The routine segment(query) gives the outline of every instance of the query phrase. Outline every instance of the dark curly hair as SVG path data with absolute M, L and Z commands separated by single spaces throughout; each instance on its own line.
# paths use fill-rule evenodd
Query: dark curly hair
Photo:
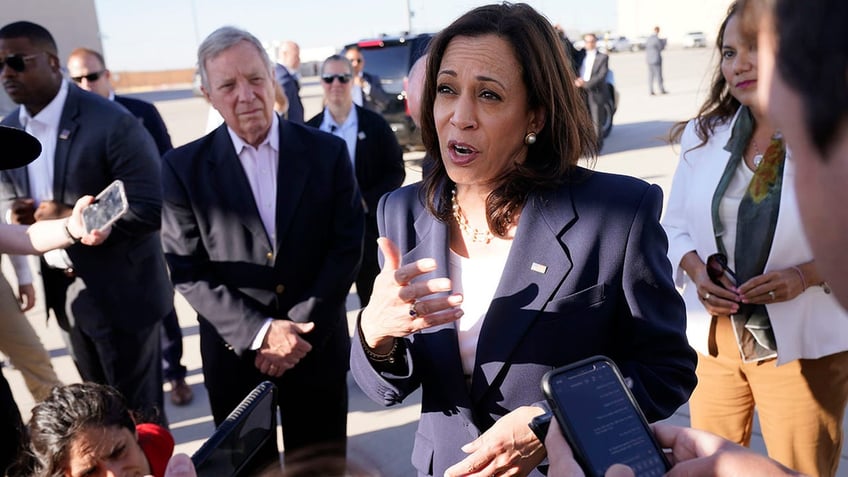
M 17 467 L 16 473 L 40 477 L 62 477 L 68 464 L 70 448 L 74 438 L 80 431 L 89 427 L 112 427 L 125 428 L 135 434 L 135 422 L 123 396 L 114 388 L 104 385 L 88 382 L 55 387 L 48 398 L 33 408 L 32 417 L 27 426 L 29 442 L 28 450 L 22 455 Z
M 496 179 L 496 186 L 487 199 L 486 205 L 489 228 L 499 236 L 505 235 L 515 210 L 523 205 L 529 193 L 536 188 L 551 188 L 566 181 L 581 157 L 595 157 L 597 153 L 597 140 L 587 108 L 577 88 L 573 87 L 574 75 L 570 59 L 565 54 L 561 38 L 549 21 L 527 4 L 511 4 L 506 2 L 476 8 L 463 15 L 438 34 L 430 43 L 421 111 L 422 138 L 430 160 L 423 181 L 424 202 L 429 211 L 441 221 L 448 222 L 452 216 L 450 204 L 451 186 L 441 156 L 433 110 L 436 95 L 438 71 L 447 47 L 456 36 L 477 37 L 488 35 L 496 35 L 511 45 L 513 55 L 521 67 L 522 82 L 527 91 L 529 109 L 541 108 L 544 112 L 545 124 L 537 133 L 537 141 L 529 147 L 525 161 Z M 527 131 L 515 131 L 523 136 Z

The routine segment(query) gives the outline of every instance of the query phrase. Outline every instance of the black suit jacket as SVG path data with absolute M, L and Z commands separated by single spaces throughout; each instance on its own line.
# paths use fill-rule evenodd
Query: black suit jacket
M 369 215 L 374 216 L 379 199 L 386 193 L 396 189 L 401 186 L 405 178 L 405 171 L 403 159 L 403 152 L 392 130 L 384 118 L 378 114 L 358 106 L 354 106 L 358 124 L 358 132 L 354 164 L 356 178 Z M 313 127 L 319 128 L 323 120 L 324 110 L 310 119 L 306 124 Z
M 380 113 L 387 108 L 391 99 L 390 95 L 383 89 L 380 79 L 377 75 L 362 71 L 362 79 L 371 86 L 368 94 L 367 95 L 363 89 L 363 108 Z
M 606 79 L 609 69 L 609 56 L 603 53 L 597 52 L 592 68 L 590 79 L 586 81 L 583 87 L 588 95 L 590 101 L 594 102 L 599 105 L 605 103 L 609 94 L 609 90 L 607 86 Z M 585 62 L 585 51 L 584 49 L 581 61 L 581 67 L 584 60 Z
M 400 379 L 387 378 L 374 370 L 359 343 L 351 348 L 351 372 L 361 389 L 376 402 L 389 406 L 399 403 L 420 386 L 422 391 L 421 413 L 411 461 L 421 475 L 439 475 L 466 456 L 461 447 L 492 426 L 495 421 L 513 409 L 545 401 L 539 384 L 545 372 L 599 353 L 611 357 L 633 383 L 632 392 L 650 422 L 667 417 L 686 401 L 695 385 L 696 356 L 685 338 L 685 308 L 673 283 L 671 266 L 667 257 L 667 238 L 659 222 L 662 199 L 661 189 L 633 178 L 601 173 L 589 173 L 580 168 L 571 182 L 552 190 L 533 192 L 526 201 L 503 273 L 480 330 L 470 390 L 462 368 L 455 322 L 435 327 L 406 337 L 412 360 L 411 377 Z M 418 281 L 449 276 L 449 227 L 428 213 L 421 202 L 420 183 L 391 192 L 382 199 L 377 213 L 381 234 L 393 240 L 400 249 L 403 265 L 428 257 L 437 261 L 437 270 L 414 279 Z
M 277 82 L 280 84 L 288 101 L 287 120 L 302 124 L 304 121 L 304 108 L 299 93 L 300 89 L 300 85 L 295 76 L 290 73 L 282 64 L 275 65 L 275 74 Z
M 116 95 L 115 100 L 141 121 L 142 124 L 151 135 L 155 141 L 160 157 L 173 148 L 172 142 L 166 126 L 163 119 L 154 105 L 145 101 L 125 96 Z
M 53 199 L 72 206 L 83 194 L 95 195 L 117 178 L 124 182 L 129 205 L 129 212 L 116 222 L 108 239 L 100 246 L 73 245 L 66 250 L 74 264 L 75 273 L 113 324 L 128 330 L 142 329 L 163 318 L 173 307 L 173 289 L 168 277 L 159 234 L 162 199 L 160 161 L 153 140 L 137 119 L 121 107 L 106 99 L 70 84 L 60 122 L 54 164 Z M 27 167 L 0 172 L 0 193 L 4 201 L 30 196 Z M 5 118 L 2 124 L 21 128 L 16 109 Z
M 212 324 L 219 335 L 240 356 L 246 351 L 267 317 L 315 323 L 316 329 L 303 337 L 318 347 L 331 335 L 341 333 L 347 338 L 344 303 L 360 263 L 364 222 L 362 204 L 344 142 L 330 134 L 280 119 L 280 144 L 276 216 L 276 243 L 270 242 L 262 223 L 247 179 L 225 124 L 204 137 L 166 153 L 163 166 L 164 201 L 162 235 L 165 252 L 175 287 L 186 298 L 202 319 Z

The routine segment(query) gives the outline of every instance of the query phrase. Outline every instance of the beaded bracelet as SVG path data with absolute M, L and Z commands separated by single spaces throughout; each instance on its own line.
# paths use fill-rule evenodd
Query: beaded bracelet
M 358 335 L 364 351 L 369 360 L 376 363 L 381 363 L 386 362 L 392 364 L 395 362 L 395 357 L 398 347 L 398 339 L 394 337 L 392 347 L 386 354 L 376 353 L 367 343 L 363 335 L 361 327 L 358 324 Z

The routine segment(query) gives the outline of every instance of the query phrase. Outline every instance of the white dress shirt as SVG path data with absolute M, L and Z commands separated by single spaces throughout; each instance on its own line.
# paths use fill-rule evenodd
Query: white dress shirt
M 593 66 L 597 55 L 597 50 L 586 50 L 585 56 L 580 68 L 580 74 L 581 78 L 585 81 L 589 81 L 591 78 Z

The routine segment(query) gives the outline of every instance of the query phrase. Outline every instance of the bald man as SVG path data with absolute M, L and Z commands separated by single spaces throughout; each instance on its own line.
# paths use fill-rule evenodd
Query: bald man
M 288 108 L 287 119 L 300 124 L 304 124 L 304 108 L 299 94 L 300 88 L 299 78 L 300 59 L 300 50 L 298 44 L 292 41 L 285 41 L 280 47 L 278 54 L 278 62 L 275 67 L 275 76 L 277 81 L 281 86 L 289 104 Z
M 413 65 L 409 71 L 406 92 L 406 96 L 409 113 L 416 127 L 420 127 L 420 116 L 421 98 L 425 81 L 426 63 L 428 55 L 424 54 Z

